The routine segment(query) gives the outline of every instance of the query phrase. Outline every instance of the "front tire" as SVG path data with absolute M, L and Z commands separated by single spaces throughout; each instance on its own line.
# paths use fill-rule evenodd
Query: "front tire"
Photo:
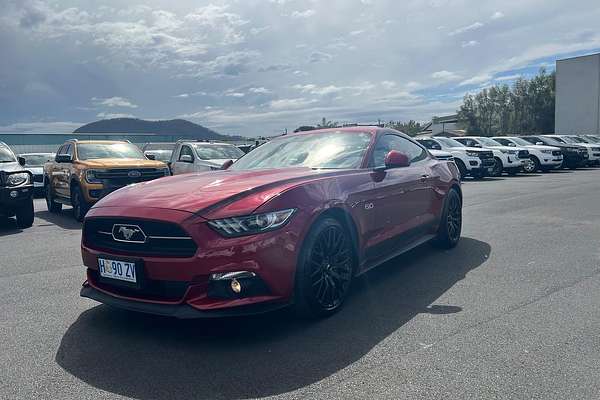
M 529 162 L 524 165 L 523 169 L 525 173 L 534 173 L 540 170 L 540 162 L 537 157 L 533 156 L 529 156 Z
M 26 203 L 20 206 L 16 211 L 16 219 L 18 228 L 28 228 L 32 226 L 34 221 L 34 209 L 33 198 Z
M 432 243 L 438 248 L 449 249 L 455 247 L 460 240 L 462 227 L 462 201 L 456 189 L 452 188 L 447 194 L 438 231 Z
M 460 175 L 460 179 L 463 180 L 466 176 L 468 172 L 466 167 L 464 163 L 459 159 L 455 159 L 455 163 L 459 171 Z
M 295 285 L 295 309 L 300 316 L 312 318 L 330 316 L 341 308 L 349 292 L 350 286 L 355 268 L 356 258 L 351 236 L 346 228 L 334 218 L 325 218 L 316 222 L 305 239 L 297 267 Z
M 76 220 L 82 222 L 86 214 L 89 209 L 89 205 L 86 202 L 80 187 L 76 185 L 71 191 L 71 202 L 73 209 L 73 213 Z
M 499 177 L 502 175 L 503 167 L 502 161 L 498 158 L 496 156 L 494 166 L 490 174 L 493 177 Z

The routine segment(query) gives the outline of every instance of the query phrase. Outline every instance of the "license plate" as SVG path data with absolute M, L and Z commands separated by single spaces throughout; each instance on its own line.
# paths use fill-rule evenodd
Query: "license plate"
M 98 258 L 98 263 L 100 276 L 107 278 L 119 280 L 133 283 L 137 283 L 135 263 L 101 258 Z

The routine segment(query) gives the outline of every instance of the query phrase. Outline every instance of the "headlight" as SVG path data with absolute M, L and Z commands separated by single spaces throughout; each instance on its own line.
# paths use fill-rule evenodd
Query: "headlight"
M 591 149 L 594 151 L 600 151 L 600 147 L 595 147 Z
M 467 151 L 466 154 L 467 156 L 472 157 L 478 157 L 480 153 L 472 151 Z
M 25 173 L 17 173 L 8 175 L 6 182 L 6 185 L 10 187 L 14 187 L 24 185 L 29 183 L 30 181 L 30 176 L 29 174 L 24 172 Z
M 297 209 L 287 209 L 285 210 L 246 216 L 221 219 L 209 221 L 208 225 L 222 235 L 229 238 L 244 236 L 262 233 L 277 229 L 285 225 Z
M 102 180 L 97 177 L 96 174 L 101 171 L 95 170 L 86 170 L 85 174 L 85 178 L 88 183 L 93 184 L 101 184 L 102 182 Z
M 541 150 L 542 153 L 547 154 L 552 154 L 552 150 Z

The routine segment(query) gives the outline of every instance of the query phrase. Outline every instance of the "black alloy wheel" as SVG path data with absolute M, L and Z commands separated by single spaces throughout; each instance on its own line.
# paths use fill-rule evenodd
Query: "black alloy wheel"
M 83 194 L 79 186 L 75 186 L 71 192 L 71 202 L 73 209 L 73 213 L 76 220 L 82 222 L 86 214 L 89 209 L 89 207 L 85 201 Z
M 303 249 L 297 274 L 295 303 L 298 310 L 301 315 L 314 317 L 330 315 L 339 309 L 348 295 L 354 271 L 355 257 L 350 235 L 347 229 L 336 220 L 331 218 L 325 218 L 317 223 L 310 233 Z
M 47 180 L 46 179 L 45 190 L 45 198 L 47 206 L 48 211 L 52 213 L 57 213 L 61 211 L 62 209 L 62 204 L 54 201 L 54 197 L 52 191 L 51 185 L 49 184 Z
M 450 189 L 446 198 L 444 209 L 442 213 L 440 224 L 436 236 L 433 240 L 433 244 L 438 247 L 447 249 L 455 247 L 460 240 L 462 228 L 462 201 L 456 189 Z
M 498 158 L 495 158 L 495 162 L 491 173 L 489 174 L 494 177 L 498 177 L 502 175 L 503 167 L 502 161 Z

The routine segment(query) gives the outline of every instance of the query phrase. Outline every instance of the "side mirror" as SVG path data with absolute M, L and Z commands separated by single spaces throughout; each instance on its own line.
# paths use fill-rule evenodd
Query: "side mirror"
M 146 154 L 146 157 L 150 160 L 156 160 L 156 155 L 154 154 Z
M 472 147 L 481 148 L 482 148 L 482 145 L 478 143 L 474 143 Z
M 222 170 L 226 170 L 231 167 L 231 164 L 232 166 L 234 162 L 233 160 L 229 160 L 225 162 L 221 167 Z
M 507 144 L 509 145 L 507 146 L 511 147 L 515 147 L 517 146 L 513 143 L 511 142 Z
M 191 155 L 181 155 L 179 161 L 189 163 L 193 163 L 193 159 Z
M 72 159 L 70 155 L 66 154 L 60 154 L 56 156 L 56 162 L 61 163 L 71 163 L 72 161 Z
M 536 145 L 544 145 L 544 143 L 542 142 L 536 142 Z
M 20 157 L 17 157 L 18 162 L 20 166 L 25 166 L 26 162 L 26 159 L 24 157 L 18 156 Z
M 410 161 L 407 155 L 396 150 L 392 150 L 386 155 L 384 163 L 387 169 L 393 168 L 397 168 L 406 167 L 410 166 Z

